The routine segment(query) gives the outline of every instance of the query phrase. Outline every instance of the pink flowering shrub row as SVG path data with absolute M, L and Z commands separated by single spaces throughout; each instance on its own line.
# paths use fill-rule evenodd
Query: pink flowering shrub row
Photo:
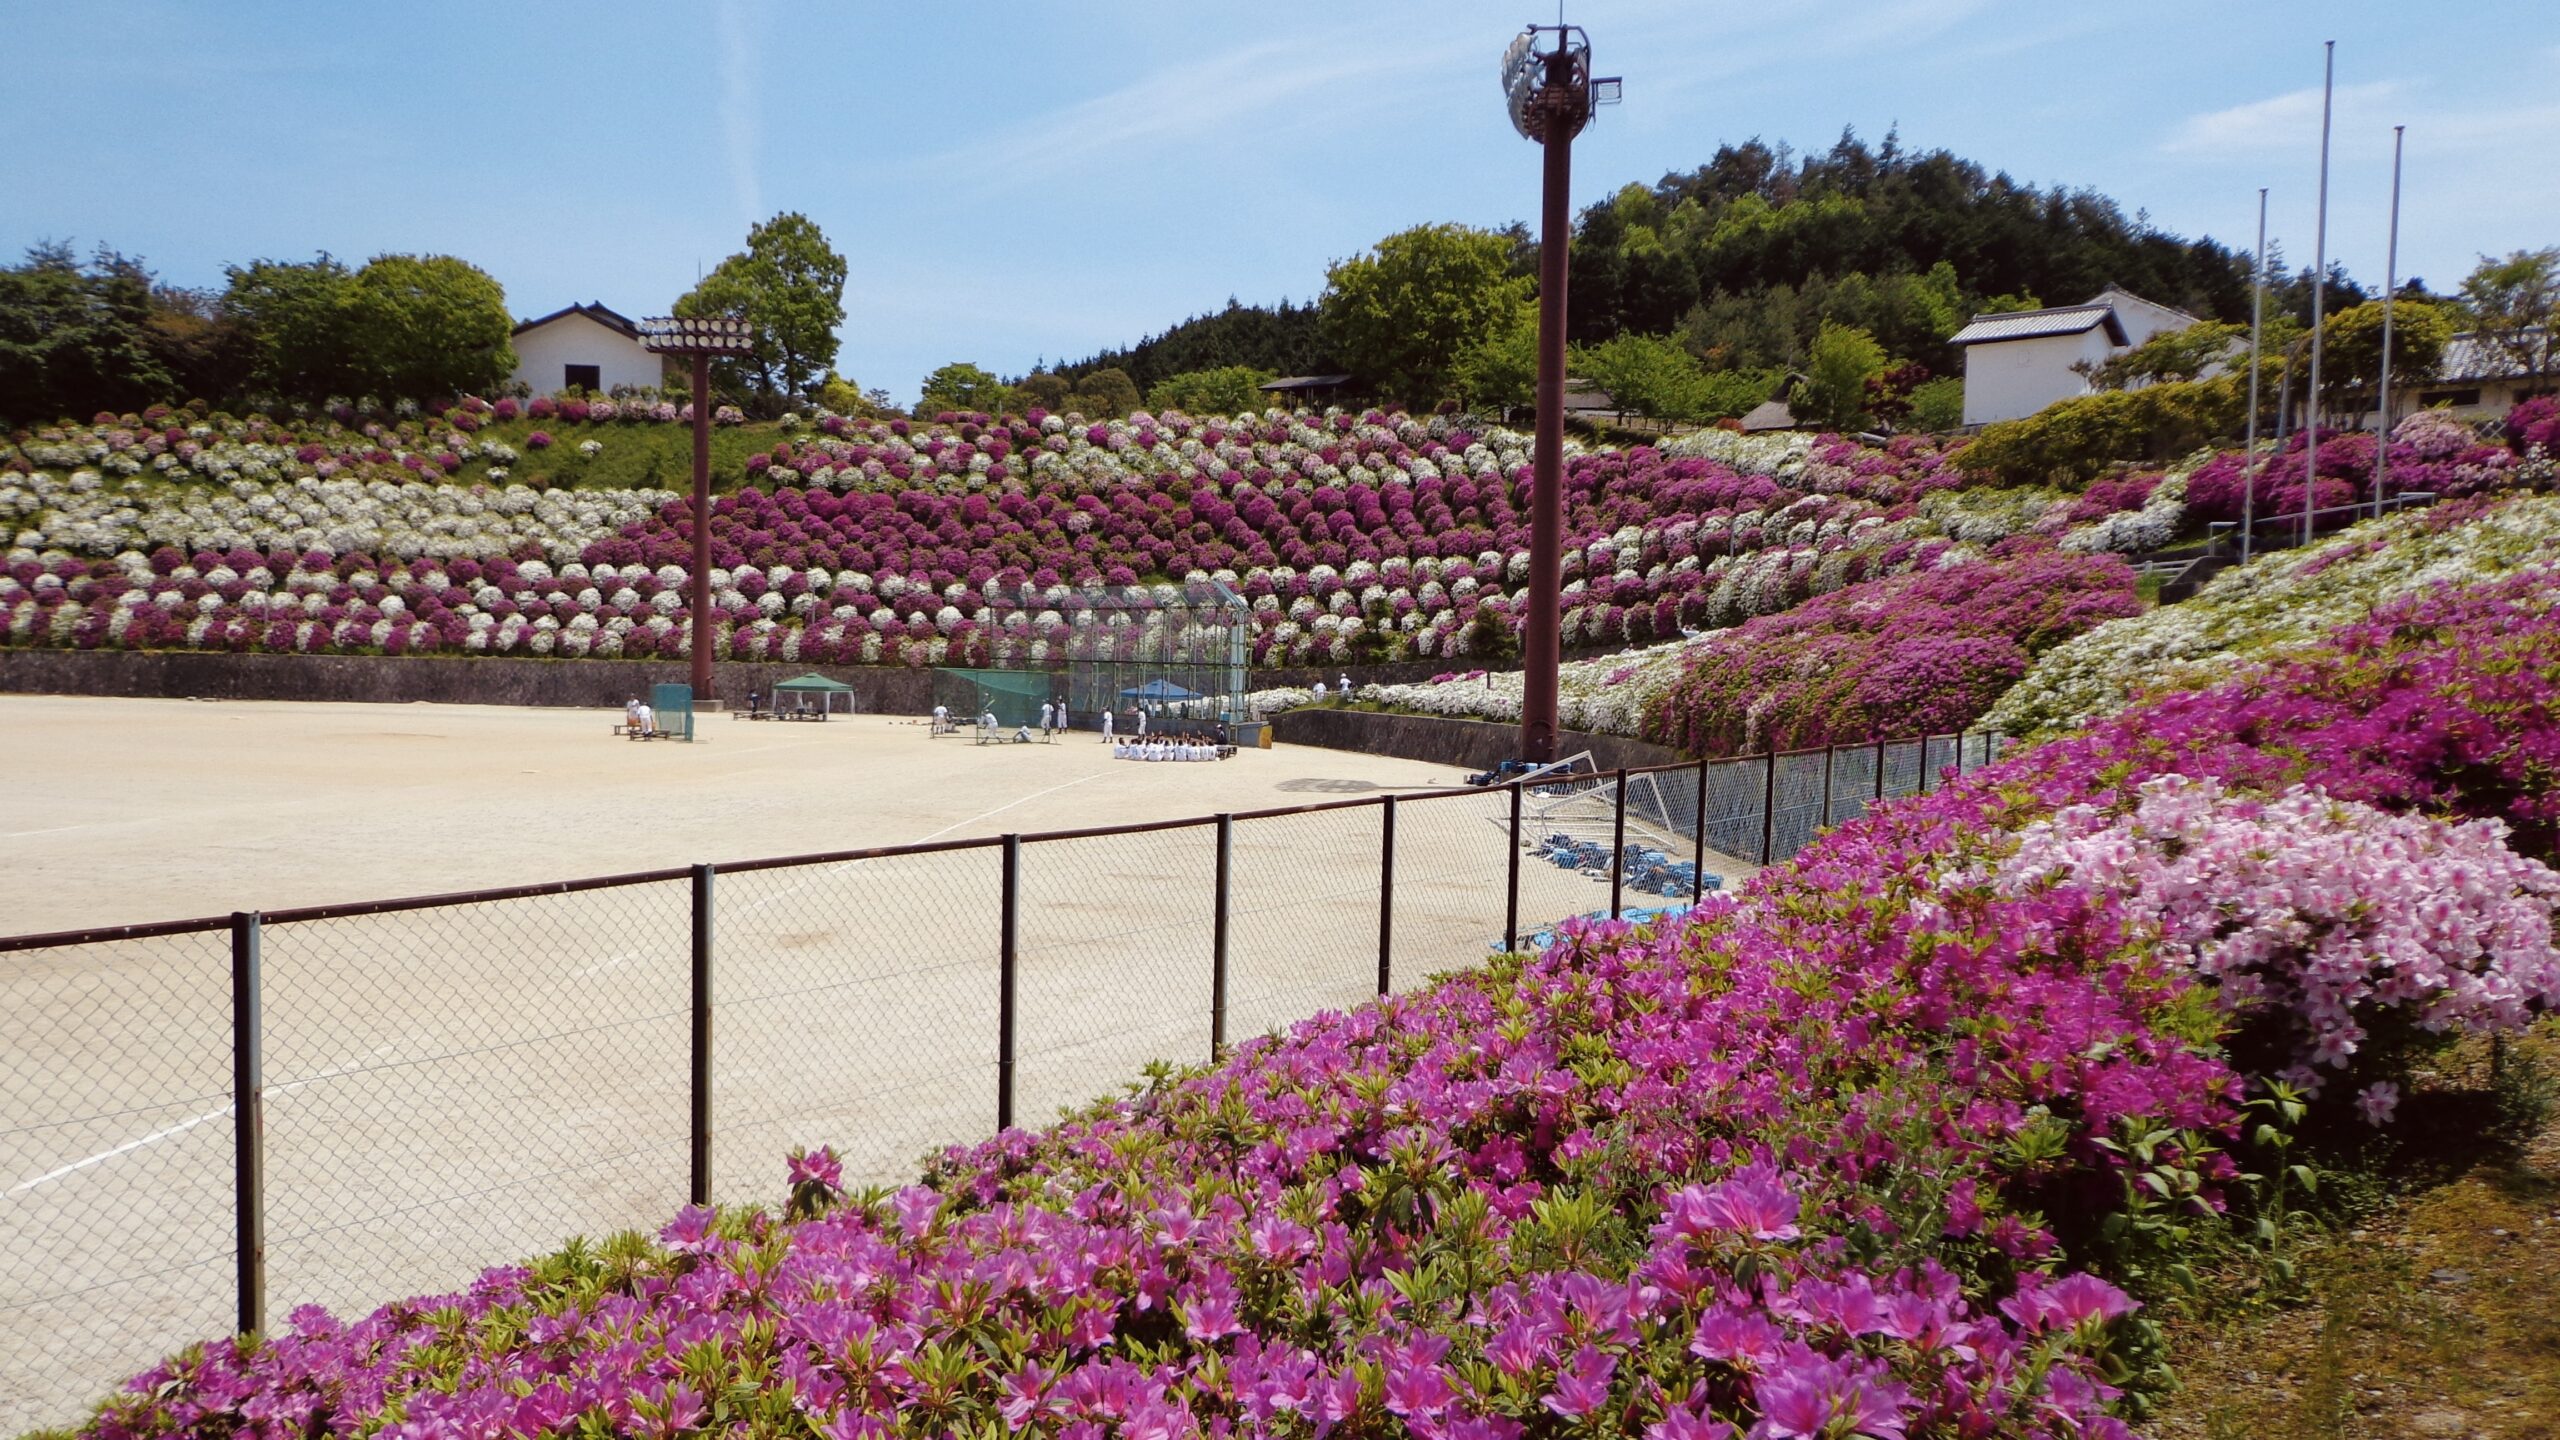
M 2518 452 L 2484 442 L 2470 427 L 2440 411 L 2421 411 L 2398 424 L 2390 438 L 2385 478 L 2388 494 L 2430 493 L 2451 498 L 2475 495 L 2510 486 L 2517 477 Z M 2260 457 L 2252 495 L 2243 495 L 2251 474 L 2243 451 L 2224 451 L 2193 473 L 2188 482 L 2187 503 L 2193 518 L 2209 521 L 2239 521 L 2247 499 L 2258 517 L 2302 514 L 2308 437 L 2297 432 L 2280 448 L 2271 447 Z M 2351 432 L 2320 436 L 2315 489 L 2317 508 L 2326 509 L 2371 500 L 2378 438 L 2371 432 Z
M 2001 541 L 1981 563 L 1924 569 L 1856 584 L 1711 636 L 1689 650 L 1682 675 L 1650 698 L 1644 710 L 1643 737 L 1697 755 L 1723 755 L 1962 731 L 2025 674 L 2033 656 L 2100 623 L 2140 612 L 2134 573 L 2119 557 L 2063 553 L 2037 535 Z

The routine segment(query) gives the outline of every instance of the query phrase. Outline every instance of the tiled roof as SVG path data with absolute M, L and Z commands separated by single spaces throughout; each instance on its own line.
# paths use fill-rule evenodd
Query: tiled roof
M 2500 346 L 2482 341 L 2472 332 L 2464 332 L 2454 336 L 2444 352 L 2435 383 L 2509 378 L 2523 374 L 2524 368 L 2510 351 Z M 2532 327 L 2528 333 L 2540 334 L 2542 327 Z
M 2128 340 L 2110 304 L 2096 303 L 2031 311 L 1978 315 L 1948 341 L 1959 346 L 1981 343 L 2081 334 L 2100 326 L 2107 327 L 2114 342 L 2122 345 Z
M 517 324 L 511 333 L 519 334 L 572 315 L 582 315 L 629 338 L 639 338 L 636 323 L 596 301 L 583 304 L 574 304 L 546 315 Z

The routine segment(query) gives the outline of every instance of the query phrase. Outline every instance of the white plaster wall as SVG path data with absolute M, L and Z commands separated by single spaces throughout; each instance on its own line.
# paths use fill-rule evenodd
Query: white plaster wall
M 610 393 L 616 385 L 658 387 L 661 383 L 661 359 L 631 339 L 583 314 L 571 314 L 512 337 L 519 363 L 512 378 L 528 386 L 533 395 L 547 395 L 564 388 L 567 364 L 591 364 L 600 367 L 600 393 Z
M 2030 415 L 2059 400 L 2090 393 L 2087 381 L 2070 367 L 2076 362 L 2104 363 L 2112 350 L 2103 324 L 2082 334 L 1980 343 L 1965 347 L 1964 424 L 1975 425 Z

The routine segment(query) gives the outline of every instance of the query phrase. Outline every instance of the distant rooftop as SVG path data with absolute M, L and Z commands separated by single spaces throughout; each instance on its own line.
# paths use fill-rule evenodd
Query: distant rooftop
M 2094 302 L 2085 304 L 2028 311 L 1976 315 L 1970 323 L 1951 336 L 1949 343 L 1960 346 L 1983 343 L 2081 334 L 2104 325 L 2115 344 L 2130 343 L 2111 303 Z
M 637 323 L 596 301 L 583 304 L 574 304 L 543 316 L 518 323 L 511 333 L 519 334 L 573 315 L 582 315 L 627 337 L 638 338 Z
M 1339 388 L 1349 383 L 1354 378 L 1348 374 L 1285 377 L 1263 383 L 1258 388 L 1263 392 L 1286 393 Z

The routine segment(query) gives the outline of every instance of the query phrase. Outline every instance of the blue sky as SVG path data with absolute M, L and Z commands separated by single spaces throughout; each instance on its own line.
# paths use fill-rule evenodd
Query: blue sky
M 816 219 L 851 263 L 840 368 L 905 400 L 934 365 L 965 358 L 1007 373 L 1130 340 L 1227 300 L 1314 296 L 1327 263 L 1419 221 L 1501 224 L 1534 214 L 1538 154 L 1503 121 L 1494 63 L 1528 10 L 1452 0 L 933 3 L 354 4 L 0 0 L 14 80 L 0 91 L 0 251 L 51 237 L 139 252 L 170 281 L 215 286 L 230 261 L 406 251 L 460 254 L 496 274 L 519 316 L 595 299 L 633 315 L 659 312 L 765 214 L 796 208 Z M 2321 39 L 2340 40 L 2329 248 L 2362 278 L 2383 272 L 2391 125 L 2410 126 L 2400 269 L 2448 287 L 2483 253 L 2560 243 L 2560 7 L 2549 0 L 2239 0 L 1761 0 L 1575 0 L 1602 72 L 1624 74 L 1627 98 L 1576 145 L 1576 203 L 1704 161 L 1720 141 L 1759 137 L 1824 148 L 1849 124 L 1873 139 L 1898 122 L 1906 146 L 1946 147 L 2025 180 L 2100 188 L 2172 231 L 2250 242 L 2257 185 L 2271 186 L 2271 229 L 2298 263 L 2312 254 Z

